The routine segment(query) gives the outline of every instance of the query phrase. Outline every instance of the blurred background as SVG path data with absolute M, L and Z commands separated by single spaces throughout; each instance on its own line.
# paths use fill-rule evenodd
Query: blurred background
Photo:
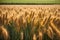
M 30 3 L 34 4 L 32 3 L 41 4 L 46 4 L 44 3 L 49 4 L 60 4 L 60 0 L 0 0 L 0 3 L 28 3 L 26 4 Z

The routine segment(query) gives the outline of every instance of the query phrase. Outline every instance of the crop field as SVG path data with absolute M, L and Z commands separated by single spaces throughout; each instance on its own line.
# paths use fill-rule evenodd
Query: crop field
M 0 40 L 60 40 L 60 5 L 0 5 Z

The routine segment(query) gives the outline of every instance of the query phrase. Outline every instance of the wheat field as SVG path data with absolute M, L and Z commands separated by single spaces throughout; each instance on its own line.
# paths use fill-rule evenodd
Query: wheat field
M 60 40 L 60 5 L 0 5 L 0 40 Z

